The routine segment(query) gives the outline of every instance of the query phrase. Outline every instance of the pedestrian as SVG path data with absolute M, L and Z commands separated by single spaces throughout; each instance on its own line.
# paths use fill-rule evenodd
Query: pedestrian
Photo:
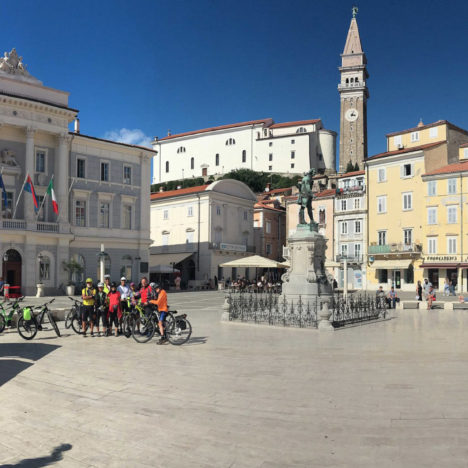
M 397 294 L 394 288 L 394 286 L 392 286 L 388 294 L 388 301 L 389 307 L 395 309 L 396 307 L 397 298 Z
M 108 326 L 107 322 L 108 306 L 107 301 L 108 303 L 107 295 L 104 291 L 104 283 L 100 282 L 98 284 L 98 291 L 95 297 L 95 309 L 97 334 L 101 337 L 100 326 L 100 322 L 102 322 L 102 328 L 103 336 L 108 336 Z
M 433 302 L 435 302 L 436 298 L 436 294 L 435 291 L 432 286 L 430 286 L 427 297 L 427 310 L 431 310 Z
M 444 287 L 444 296 L 449 296 L 450 294 L 450 283 L 449 278 L 445 278 Z
M 383 308 L 386 301 L 385 300 L 385 293 L 381 284 L 376 292 L 376 297 L 377 305 L 379 308 Z
M 159 314 L 158 326 L 160 331 L 161 337 L 157 344 L 163 344 L 167 343 L 167 339 L 165 333 L 164 325 L 164 321 L 168 311 L 167 300 L 167 294 L 165 290 L 161 288 L 161 284 L 155 284 L 155 290 L 157 294 L 157 298 L 149 301 L 158 308 L 158 316 Z
M 427 300 L 427 295 L 428 297 L 429 290 L 432 286 L 432 283 L 429 282 L 427 278 L 425 280 L 424 278 L 423 291 L 425 300 Z
M 112 334 L 112 325 L 116 326 L 115 327 L 115 336 L 119 336 L 119 320 L 121 316 L 120 303 L 120 294 L 117 290 L 117 285 L 114 281 L 112 284 L 111 282 L 111 287 L 110 291 L 108 295 L 108 302 L 109 306 L 108 311 L 108 318 L 109 322 L 108 325 L 110 333 L 108 334 Z
M 123 313 L 128 311 L 129 310 L 130 288 L 126 283 L 126 277 L 122 276 L 120 280 L 120 284 L 117 289 L 120 294 L 120 308 L 122 315 L 121 314 L 121 319 L 119 321 L 120 331 L 122 331 L 122 321 Z
M 419 279 L 417 283 L 416 294 L 416 298 L 418 301 L 422 301 L 422 285 L 420 280 Z
M 338 284 L 336 279 L 334 277 L 333 282 L 333 289 L 337 289 L 338 288 Z
M 93 336 L 94 322 L 95 317 L 94 315 L 96 290 L 93 287 L 93 282 L 92 278 L 86 278 L 86 286 L 82 290 L 82 298 L 83 302 L 82 315 L 82 323 L 83 337 L 86 337 L 87 329 L 88 325 L 88 321 L 90 322 L 91 336 Z
M 181 287 L 180 289 L 181 282 L 181 278 L 178 274 L 178 277 L 177 275 L 174 281 L 176 290 L 179 291 L 180 291 Z

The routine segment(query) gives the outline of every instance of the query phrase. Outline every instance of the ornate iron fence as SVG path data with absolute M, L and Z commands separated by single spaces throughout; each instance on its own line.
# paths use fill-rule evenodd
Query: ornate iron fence
M 320 309 L 323 298 L 318 297 L 313 301 L 303 301 L 301 297 L 296 301 L 288 300 L 283 296 L 271 293 L 230 292 L 227 296 L 229 307 L 229 321 L 235 321 L 250 322 L 262 324 L 297 327 L 302 328 L 317 328 L 319 320 Z M 329 309 L 331 313 L 330 321 L 335 328 L 355 323 L 364 322 L 386 317 L 386 306 L 385 301 L 380 301 L 373 297 L 367 296 L 350 296 L 346 299 L 342 296 L 337 295 L 332 298 L 329 304 Z

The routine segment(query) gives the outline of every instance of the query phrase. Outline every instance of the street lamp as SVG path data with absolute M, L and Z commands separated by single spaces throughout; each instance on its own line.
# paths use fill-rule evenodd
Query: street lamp
M 43 277 L 43 266 L 42 262 L 44 257 L 43 258 L 42 254 L 39 254 L 37 257 L 37 259 L 39 267 L 39 283 L 42 283 Z
M 105 261 L 108 257 L 108 255 L 104 250 L 104 244 L 101 244 L 101 250 L 98 254 L 98 258 L 100 266 L 100 282 L 104 282 L 105 268 Z

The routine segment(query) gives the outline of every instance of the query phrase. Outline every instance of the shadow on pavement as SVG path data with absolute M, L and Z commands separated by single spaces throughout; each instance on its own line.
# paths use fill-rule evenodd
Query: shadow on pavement
M 24 362 L 23 359 L 34 361 L 38 360 L 60 347 L 61 346 L 48 344 L 24 342 L 25 343 L 0 343 L 0 386 L 13 378 L 18 374 L 34 364 L 30 362 Z
M 38 468 L 51 465 L 63 459 L 63 452 L 70 450 L 73 446 L 70 444 L 61 444 L 53 449 L 50 455 L 42 457 L 24 459 L 15 464 L 2 465 L 2 468 Z
M 186 342 L 185 346 L 195 345 L 199 345 L 204 344 L 207 342 L 207 337 L 191 337 L 187 343 Z

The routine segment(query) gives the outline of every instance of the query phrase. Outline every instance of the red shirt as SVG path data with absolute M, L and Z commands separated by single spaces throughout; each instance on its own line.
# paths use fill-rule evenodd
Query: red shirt
M 150 287 L 148 284 L 146 287 L 142 287 L 140 290 L 140 295 L 142 304 L 143 303 L 147 303 L 148 301 L 148 295 L 150 291 Z
M 116 291 L 114 292 L 110 291 L 108 295 L 109 305 L 109 312 L 113 312 L 114 308 L 114 306 L 117 306 L 117 311 L 119 319 L 120 318 L 122 314 L 121 315 L 120 306 L 120 296 L 121 298 L 120 292 Z

